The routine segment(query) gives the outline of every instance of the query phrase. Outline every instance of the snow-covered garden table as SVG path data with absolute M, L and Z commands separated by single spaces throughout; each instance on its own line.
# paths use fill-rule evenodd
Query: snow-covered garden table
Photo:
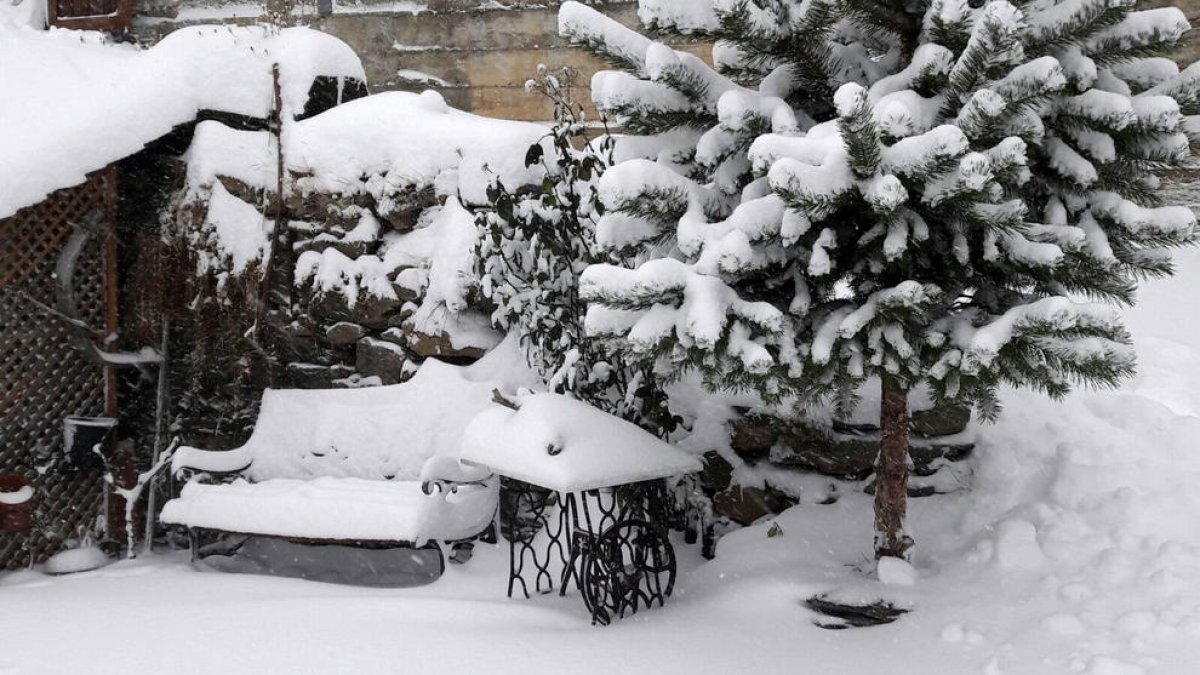
M 517 490 L 504 501 L 505 517 L 511 523 L 509 597 L 519 585 L 526 598 L 529 594 L 528 573 L 537 592 L 553 590 L 553 568 L 561 563 L 560 595 L 574 578 L 595 624 L 605 624 L 644 607 L 663 604 L 672 591 L 675 575 L 675 555 L 666 531 L 667 509 L 664 478 L 700 470 L 699 460 L 629 423 L 565 396 L 544 393 L 522 396 L 514 409 L 498 405 L 479 414 L 465 430 L 461 458 L 514 480 Z

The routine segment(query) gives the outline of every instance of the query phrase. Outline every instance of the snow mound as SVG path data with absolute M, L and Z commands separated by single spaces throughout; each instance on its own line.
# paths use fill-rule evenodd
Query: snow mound
M 318 115 L 289 125 L 285 135 L 285 157 L 289 171 L 301 177 L 296 184 L 303 191 L 336 194 L 368 193 L 381 201 L 397 192 L 437 187 L 442 195 L 460 194 L 466 203 L 486 203 L 486 187 L 493 175 L 510 185 L 541 181 L 538 171 L 524 167 L 525 151 L 547 133 L 543 125 L 488 118 L 450 108 L 436 91 L 418 94 L 406 92 L 385 92 L 351 101 Z M 256 187 L 273 187 L 275 158 L 266 132 L 236 131 L 215 123 L 201 124 L 187 155 L 190 185 L 210 185 L 219 175 L 236 178 Z
M 497 473 L 561 492 L 577 492 L 683 474 L 700 470 L 700 463 L 695 457 L 664 442 L 629 422 L 603 412 L 584 403 L 558 394 L 543 393 L 523 396 L 519 400 L 519 410 L 496 406 L 482 412 L 473 419 L 463 435 L 462 460 L 487 466 Z
M 492 387 L 490 382 L 467 380 L 464 369 L 429 359 L 407 383 L 373 388 L 317 390 L 265 390 L 261 408 L 251 438 L 240 448 L 226 452 L 209 452 L 183 447 L 173 457 L 173 472 L 186 467 L 215 471 L 235 470 L 250 465 L 243 475 L 256 482 L 280 479 L 306 480 L 327 477 L 390 481 L 418 481 L 425 461 L 433 455 L 455 455 L 464 429 L 471 417 L 488 406 Z
M 363 68 L 353 51 L 338 39 L 303 27 L 277 31 L 264 26 L 197 26 L 177 30 L 149 49 L 107 43 L 99 33 L 62 30 L 38 31 L 0 19 L 0 87 L 5 96 L 0 109 L 0 219 L 39 201 L 53 191 L 84 182 L 87 175 L 131 154 L 207 109 L 266 119 L 272 106 L 272 63 L 280 63 L 281 96 L 286 110 L 293 115 L 303 111 L 314 76 L 365 79 Z
M 93 546 L 87 546 L 79 548 L 64 550 L 50 557 L 44 564 L 44 570 L 47 574 L 58 575 L 89 571 L 105 566 L 113 561 L 100 549 Z
M 180 497 L 167 503 L 161 513 L 164 522 L 244 533 L 323 539 L 421 542 L 430 538 L 449 540 L 463 539 L 478 534 L 491 520 L 496 509 L 497 485 L 475 486 L 455 493 L 426 495 L 417 481 L 389 481 L 323 477 L 310 480 L 278 479 L 255 483 L 240 480 L 227 484 L 187 483 Z

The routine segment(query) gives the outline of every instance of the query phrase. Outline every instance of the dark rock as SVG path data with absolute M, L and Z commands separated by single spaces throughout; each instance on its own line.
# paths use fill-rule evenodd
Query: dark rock
M 263 188 L 256 188 L 238 179 L 226 176 L 217 175 L 216 179 L 229 194 L 241 200 L 258 208 L 262 204 L 264 192 Z M 274 214 L 274 209 L 268 212 Z
M 320 346 L 312 331 L 308 326 L 294 322 L 277 327 L 276 338 L 276 347 L 282 361 L 286 363 L 299 362 L 319 362 L 322 356 Z
M 406 302 L 401 308 L 399 312 L 389 317 L 388 322 L 389 329 L 394 328 L 402 331 L 406 329 L 407 320 L 413 315 L 419 306 L 416 302 Z M 407 337 L 404 342 L 407 344 Z
M 426 209 L 437 204 L 438 200 L 434 187 L 430 185 L 419 189 L 409 189 L 401 192 L 388 195 L 386 199 L 377 205 L 372 211 L 380 223 L 398 232 L 408 232 L 415 228 L 419 221 L 421 213 Z
M 393 290 L 402 302 L 415 302 L 420 299 L 423 289 L 416 289 L 394 282 L 392 285 Z M 396 272 L 398 274 L 406 268 L 402 268 Z
M 387 327 L 389 317 L 399 312 L 404 303 L 397 298 L 380 297 L 370 294 L 362 294 L 352 309 L 352 316 L 355 321 L 368 328 L 381 330 Z
M 875 434 L 850 435 L 840 434 L 831 436 L 825 441 L 782 435 L 779 444 L 771 449 L 769 459 L 774 464 L 851 480 L 862 480 L 873 472 L 880 445 L 879 436 Z M 970 455 L 974 447 L 972 443 L 939 443 L 913 437 L 909 450 L 914 474 L 921 475 L 931 473 L 940 461 L 961 461 Z
M 322 292 L 306 289 L 302 294 L 302 301 L 310 315 L 319 323 L 330 324 L 342 321 L 352 321 L 352 312 L 344 296 L 338 292 Z
M 366 336 L 358 342 L 356 348 L 356 367 L 358 372 L 364 376 L 378 376 L 383 385 L 400 383 L 403 379 L 404 364 L 407 359 L 407 354 L 403 348 L 393 343 Z
M 313 238 L 302 240 L 296 244 L 296 250 L 297 254 L 303 253 L 309 251 L 322 252 L 328 248 L 332 247 L 336 240 L 331 238 Z
M 851 480 L 860 480 L 872 472 L 879 449 L 878 438 L 847 436 L 788 436 L 781 437 L 780 442 L 770 450 L 769 460 L 774 464 Z
M 914 439 L 910 446 L 910 455 L 912 459 L 914 473 L 918 475 L 927 475 L 933 472 L 944 462 L 957 462 L 967 459 L 973 452 L 975 445 L 971 443 L 943 443 L 931 442 Z
M 365 329 L 360 325 L 352 322 L 340 321 L 326 328 L 325 333 L 325 337 L 326 341 L 335 346 L 341 346 L 353 344 L 363 337 L 366 333 Z
M 288 387 L 303 389 L 326 389 L 334 387 L 333 381 L 348 376 L 352 370 L 340 364 L 329 366 L 311 363 L 290 363 L 286 365 L 285 375 Z
M 853 627 L 867 627 L 891 623 L 910 610 L 896 606 L 884 600 L 880 600 L 873 603 L 852 605 L 833 600 L 826 595 L 822 594 L 806 599 L 805 606 L 823 616 L 815 621 L 816 625 L 829 629 L 843 629 Z
M 448 360 L 467 362 L 479 360 L 487 351 L 481 347 L 471 346 L 456 348 L 452 343 L 451 337 L 447 333 L 427 334 L 414 329 L 409 325 L 405 325 L 408 349 L 418 356 L 423 358 L 436 357 Z
M 780 422 L 777 418 L 767 415 L 749 414 L 734 421 L 730 424 L 731 434 L 731 447 L 738 456 L 749 461 L 755 461 L 766 457 L 778 438 L 780 433 L 778 427 Z
M 880 429 L 878 425 L 873 423 L 866 423 L 846 422 L 835 418 L 832 422 L 832 429 L 834 433 L 857 435 L 878 433 Z
M 778 494 L 755 487 L 733 487 L 715 495 L 713 499 L 713 510 L 716 515 L 723 516 L 741 525 L 749 525 L 765 516 L 777 514 L 795 503 Z
M 404 304 L 398 297 L 380 297 L 370 293 L 361 292 L 352 307 L 343 293 L 337 290 L 324 292 L 307 284 L 298 289 L 298 300 L 303 305 L 305 313 L 318 323 L 328 325 L 343 321 L 359 324 L 366 327 L 380 330 L 389 326 L 389 319 L 399 312 Z
M 301 362 L 318 362 L 324 360 L 324 355 L 318 341 L 312 337 L 282 338 L 277 345 L 278 353 L 281 360 L 286 363 Z
M 400 328 L 392 326 L 388 328 L 377 336 L 379 339 L 387 341 L 402 347 L 407 347 L 407 338 L 404 332 Z
M 339 388 L 352 389 L 379 386 L 383 384 L 380 378 L 376 376 L 364 376 L 358 372 L 349 374 L 347 377 L 334 380 L 333 384 L 335 388 Z
M 350 259 L 356 259 L 364 255 L 372 253 L 379 248 L 379 241 L 350 240 L 342 239 L 324 239 L 322 240 L 314 240 L 314 244 L 319 242 L 323 242 L 327 244 L 326 248 L 331 247 L 337 250 Z
M 949 405 L 950 404 L 928 410 L 914 411 L 910 417 L 910 429 L 914 435 L 925 438 L 932 438 L 944 436 L 949 436 L 961 433 L 965 430 L 971 419 L 971 410 L 969 406 Z
M 700 476 L 702 486 L 707 493 L 718 492 L 725 490 L 731 485 L 733 469 L 732 465 L 716 451 L 709 451 L 703 455 L 703 469 Z
M 352 228 L 358 221 L 358 214 L 371 205 L 372 200 L 369 195 L 357 193 L 344 195 L 321 192 L 310 192 L 302 194 L 293 191 L 285 197 L 285 208 L 294 216 L 302 214 L 310 219 L 327 223 L 327 226 L 338 226 L 344 229 Z M 306 176 L 302 173 L 290 172 L 294 184 L 299 179 Z M 360 207 L 357 209 L 349 209 L 350 206 Z

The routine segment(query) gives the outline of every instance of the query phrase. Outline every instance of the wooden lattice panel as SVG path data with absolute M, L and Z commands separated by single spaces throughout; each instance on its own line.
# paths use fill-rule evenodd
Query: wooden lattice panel
M 63 463 L 62 419 L 71 415 L 101 415 L 105 408 L 104 369 L 83 357 L 70 343 L 71 330 L 66 322 L 44 308 L 57 306 L 55 269 L 62 250 L 77 225 L 90 222 L 93 234 L 79 256 L 73 280 L 76 316 L 99 330 L 105 327 L 107 266 L 104 237 L 111 232 L 115 214 L 115 173 L 109 169 L 92 175 L 84 185 L 56 192 L 47 200 L 0 221 L 0 473 L 19 472 L 35 479 L 38 495 L 38 528 L 21 535 L 0 534 L 0 567 L 21 567 L 41 560 L 60 549 L 64 539 L 92 526 L 102 511 L 105 487 L 98 472 L 80 473 Z

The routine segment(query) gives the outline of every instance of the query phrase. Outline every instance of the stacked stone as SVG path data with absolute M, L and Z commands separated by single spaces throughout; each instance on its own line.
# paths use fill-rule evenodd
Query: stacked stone
M 873 494 L 874 465 L 880 446 L 880 428 L 875 424 L 835 420 L 826 423 L 748 412 L 731 423 L 731 459 L 714 450 L 706 454 L 701 482 L 706 493 L 712 495 L 714 515 L 744 526 L 797 504 L 802 496 L 787 486 L 803 476 L 828 477 L 829 481 L 805 481 L 807 490 L 821 493 L 805 495 L 805 503 L 833 503 L 844 489 L 860 489 Z M 971 474 L 965 462 L 974 449 L 973 437 L 968 429 L 971 418 L 970 409 L 958 407 L 914 409 L 910 421 L 912 472 L 908 495 L 918 497 L 957 491 L 969 487 Z M 765 479 L 763 487 L 748 487 L 735 484 L 735 463 L 756 475 L 776 477 Z
M 342 288 L 322 288 L 314 277 L 295 274 L 295 265 L 307 252 L 342 259 L 348 267 L 365 262 L 378 269 L 386 266 L 382 253 L 388 240 L 424 225 L 420 214 L 440 204 L 431 186 L 377 198 L 367 194 L 334 194 L 296 190 L 285 200 L 291 255 L 280 255 L 276 273 L 279 283 L 274 286 L 292 299 L 290 309 L 271 313 L 271 346 L 282 366 L 282 377 L 274 386 L 301 388 L 325 388 L 387 385 L 406 381 L 425 358 L 437 358 L 459 364 L 474 362 L 484 354 L 488 345 L 456 345 L 448 334 L 423 332 L 408 320 L 425 299 L 427 262 L 405 256 L 406 263 L 384 272 L 390 281 L 390 293 L 348 283 Z M 264 203 L 264 193 L 230 177 L 217 176 L 226 191 L 253 206 Z M 277 208 L 271 195 L 267 195 L 262 209 L 270 215 Z M 486 308 L 466 310 L 485 317 Z

